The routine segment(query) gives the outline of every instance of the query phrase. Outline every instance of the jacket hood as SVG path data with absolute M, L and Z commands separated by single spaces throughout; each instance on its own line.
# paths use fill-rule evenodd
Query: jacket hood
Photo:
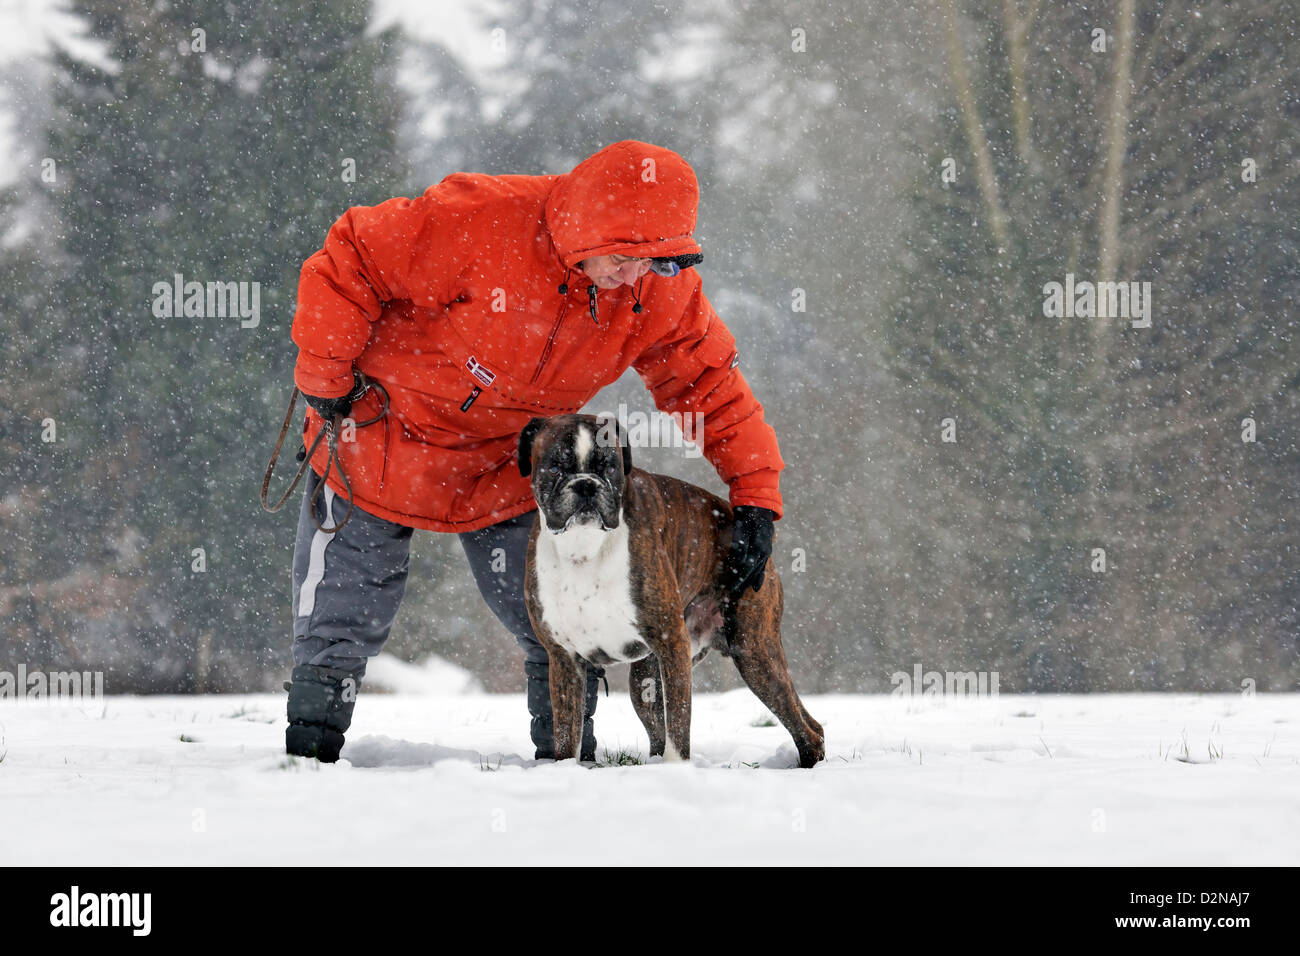
M 575 268 L 580 260 L 599 255 L 619 254 L 640 257 L 669 257 L 700 254 L 702 250 L 693 238 L 699 197 L 698 181 L 690 165 L 673 150 L 628 139 L 605 147 L 559 178 L 548 195 L 545 210 L 546 222 L 558 255 L 566 268 Z

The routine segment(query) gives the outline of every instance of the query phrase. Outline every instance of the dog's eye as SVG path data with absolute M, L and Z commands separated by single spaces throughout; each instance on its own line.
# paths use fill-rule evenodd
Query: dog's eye
M 553 474 L 559 474 L 562 470 L 559 466 L 555 465 L 550 465 L 547 470 Z

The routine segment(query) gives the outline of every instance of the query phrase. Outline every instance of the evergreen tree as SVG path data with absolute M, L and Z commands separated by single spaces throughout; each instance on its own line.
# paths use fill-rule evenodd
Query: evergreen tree
M 1291 309 L 1298 282 L 1293 204 L 1297 130 L 1281 121 L 1300 76 L 1294 30 L 1278 30 L 1279 8 L 1211 4 L 1189 18 L 1174 4 L 1109 3 L 1099 11 L 1011 1 L 998 10 L 944 0 L 936 27 L 951 103 L 913 191 L 919 225 L 908 287 L 896 300 L 889 341 L 892 369 L 912 409 L 913 506 L 939 526 L 919 539 L 910 579 L 935 599 L 912 620 L 897 622 L 890 639 L 954 663 L 972 659 L 1002 672 L 1004 690 L 1232 689 L 1264 673 L 1284 687 L 1295 674 L 1296 592 L 1296 527 L 1276 517 L 1295 513 L 1297 351 Z M 1088 280 L 1151 283 L 1151 328 L 1119 318 L 1046 317 L 1046 286 L 1069 275 Z M 1258 444 L 1242 442 L 1243 418 L 1261 421 Z M 1253 156 L 1263 171 L 1256 182 L 1243 182 L 1243 161 Z M 955 419 L 957 441 L 944 443 L 939 423 Z
M 65 344 L 58 366 L 75 370 L 76 385 L 60 396 L 59 413 L 77 453 L 58 500 L 68 541 L 38 578 L 93 567 L 99 587 L 49 608 L 47 625 L 75 634 L 86 666 L 118 658 L 122 678 L 113 689 L 261 688 L 287 663 L 289 566 L 294 520 L 264 516 L 256 503 L 263 465 L 289 392 L 295 351 L 288 337 L 298 270 L 347 206 L 386 200 L 406 177 L 394 149 L 398 105 L 392 90 L 393 36 L 365 34 L 367 5 L 351 0 L 302 5 L 288 2 L 176 3 L 161 8 L 86 0 L 78 8 L 117 65 L 111 72 L 60 56 L 56 119 L 47 146 L 70 180 L 60 197 L 57 226 L 71 265 L 49 292 L 45 322 Z M 159 316 L 157 285 L 194 281 L 249 284 L 259 287 L 259 316 Z M 104 549 L 132 552 L 131 587 L 114 586 L 122 569 L 104 561 Z M 108 627 L 93 628 L 89 618 L 103 617 Z

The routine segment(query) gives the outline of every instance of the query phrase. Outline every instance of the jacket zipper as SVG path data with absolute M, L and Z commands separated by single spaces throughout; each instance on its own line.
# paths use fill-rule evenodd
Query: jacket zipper
M 566 294 L 560 305 L 555 322 L 533 374 L 528 384 L 535 384 L 550 353 L 559 328 L 568 306 L 568 295 Z
M 554 323 L 536 367 L 530 379 L 530 384 L 535 384 L 551 352 L 558 330 L 567 310 L 568 304 L 568 294 L 562 300 Z M 589 308 L 593 321 L 599 324 L 598 318 L 596 293 L 597 287 L 592 283 L 588 288 Z M 467 412 L 482 391 L 481 387 L 475 386 L 460 407 L 462 412 Z

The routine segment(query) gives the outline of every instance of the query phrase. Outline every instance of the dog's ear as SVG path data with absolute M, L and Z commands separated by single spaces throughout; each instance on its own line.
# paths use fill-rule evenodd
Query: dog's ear
M 520 434 L 518 444 L 518 465 L 521 476 L 529 476 L 532 470 L 531 461 L 531 447 L 536 436 L 547 422 L 547 418 L 533 417 L 526 425 Z

